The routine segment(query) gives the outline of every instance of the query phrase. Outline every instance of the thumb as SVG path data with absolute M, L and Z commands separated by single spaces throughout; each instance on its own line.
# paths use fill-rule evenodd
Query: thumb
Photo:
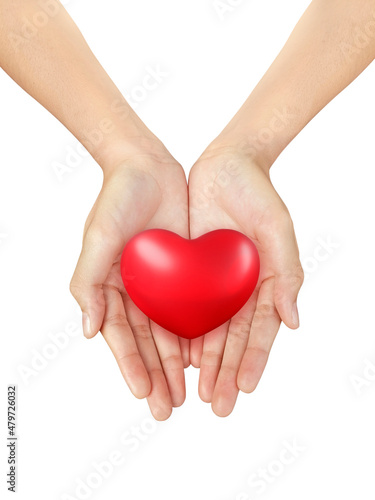
M 274 300 L 276 308 L 282 320 L 287 327 L 294 329 L 299 328 L 299 317 L 297 303 L 297 297 L 304 280 L 304 275 L 299 256 L 299 252 L 292 221 L 290 218 L 287 223 L 279 225 L 278 230 L 274 231 L 273 258 L 272 266 L 275 273 Z
M 274 293 L 275 306 L 282 320 L 289 328 L 294 329 L 299 328 L 299 316 L 297 304 L 297 297 L 303 282 L 303 273 L 296 269 L 288 274 L 280 275 L 276 275 Z
M 121 238 L 116 239 L 106 231 L 92 223 L 84 236 L 82 249 L 72 278 L 70 284 L 70 290 L 73 296 L 77 301 L 82 311 L 82 322 L 84 335 L 88 338 L 92 338 L 97 334 L 101 327 L 103 322 L 105 310 L 105 301 L 102 287 L 112 267 L 114 262 L 119 255 L 125 243 Z

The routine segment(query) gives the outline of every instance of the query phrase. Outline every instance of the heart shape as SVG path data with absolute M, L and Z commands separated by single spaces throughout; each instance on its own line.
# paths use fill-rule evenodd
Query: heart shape
M 189 339 L 199 337 L 226 322 L 245 304 L 255 289 L 259 274 L 259 255 L 253 242 L 243 234 L 234 230 L 226 229 L 215 230 L 192 240 L 186 239 L 172 232 L 161 229 L 150 229 L 137 234 L 129 240 L 123 251 L 121 259 L 121 275 L 126 289 L 133 302 L 154 322 L 177 335 Z

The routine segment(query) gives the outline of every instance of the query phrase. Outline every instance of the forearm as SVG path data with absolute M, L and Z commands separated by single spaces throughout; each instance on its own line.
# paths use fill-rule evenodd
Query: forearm
M 87 149 L 103 168 L 108 168 L 128 155 L 135 154 L 144 146 L 159 149 L 159 143 L 130 107 L 95 57 L 77 27 L 61 4 L 56 0 L 0 0 L 0 66 L 27 92 L 46 108 L 62 123 L 66 126 Z
M 375 57 L 375 0 L 313 0 L 295 28 L 282 50 L 262 79 L 239 111 L 212 145 L 213 148 L 235 145 L 248 153 L 263 166 L 268 169 L 286 146 L 318 112 L 361 73 Z

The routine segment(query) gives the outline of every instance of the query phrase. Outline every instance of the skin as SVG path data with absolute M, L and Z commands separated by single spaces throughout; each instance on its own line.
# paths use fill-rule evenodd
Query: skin
M 191 364 L 200 368 L 199 393 L 203 401 L 211 402 L 213 410 L 218 416 L 226 416 L 232 411 L 239 391 L 250 392 L 257 386 L 281 321 L 291 328 L 298 327 L 297 297 L 303 278 L 292 221 L 287 209 L 271 183 L 269 169 L 280 153 L 308 122 L 336 95 L 360 74 L 375 57 L 375 0 L 314 0 L 300 20 L 280 54 L 239 111 L 193 166 L 189 176 L 189 192 L 182 167 L 133 111 L 92 53 L 75 24 L 57 0 L 0 0 L 0 65 L 21 87 L 38 101 L 75 135 L 103 169 L 103 186 L 85 224 L 82 249 L 71 283 L 71 291 L 82 309 L 84 335 L 90 338 L 101 332 L 109 345 L 132 392 L 138 398 L 147 398 L 152 413 L 158 421 L 168 418 L 174 406 L 181 405 L 185 397 L 184 369 Z M 254 240 L 261 257 L 261 276 L 256 290 L 249 302 L 225 325 L 190 343 L 171 334 L 151 322 L 130 300 L 120 278 L 119 261 L 122 249 L 130 237 L 142 230 L 157 227 L 171 230 L 185 237 L 196 237 L 210 230 L 227 227 L 241 231 Z M 47 20 L 40 29 L 25 28 L 25 19 L 32 20 L 35 16 Z
M 111 350 L 130 389 L 137 398 L 147 398 L 153 416 L 158 420 L 164 420 L 170 416 L 173 406 L 180 406 L 185 398 L 184 367 L 189 366 L 189 343 L 177 337 L 154 324 L 137 308 L 127 295 L 120 274 L 119 261 L 122 250 L 129 238 L 142 230 L 155 227 L 168 229 L 188 238 L 188 198 L 186 177 L 181 166 L 134 112 L 96 59 L 78 29 L 61 4 L 54 0 L 48 0 L 48 21 L 41 29 L 24 31 L 25 18 L 32 21 L 36 16 L 45 16 L 46 0 L 0 0 L 1 29 L 0 34 L 0 65 L 15 81 L 65 125 L 85 147 L 103 170 L 103 186 L 85 224 L 82 249 L 70 286 L 71 291 L 82 309 L 84 334 L 88 338 L 95 336 L 100 330 Z M 90 139 L 99 134 L 100 140 Z
M 255 389 L 262 375 L 275 337 L 282 320 L 289 328 L 296 329 L 299 323 L 296 301 L 303 277 L 292 220 L 286 207 L 276 192 L 270 179 L 270 168 L 283 150 L 314 116 L 365 69 L 375 57 L 375 2 L 371 0 L 314 0 L 296 26 L 280 53 L 244 104 L 218 137 L 211 143 L 192 168 L 189 175 L 190 233 L 193 238 L 205 232 L 222 227 L 237 229 L 253 239 L 260 253 L 261 275 L 255 292 L 247 304 L 225 325 L 201 338 L 191 341 L 190 358 L 193 365 L 200 368 L 199 393 L 203 401 L 211 402 L 213 411 L 219 416 L 228 416 L 233 409 L 239 390 L 249 393 Z

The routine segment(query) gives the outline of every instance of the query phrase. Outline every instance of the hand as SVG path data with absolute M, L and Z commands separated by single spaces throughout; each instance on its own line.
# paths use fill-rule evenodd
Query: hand
M 123 161 L 109 172 L 104 170 L 103 186 L 85 224 L 82 250 L 71 283 L 71 291 L 82 309 L 84 334 L 90 339 L 100 330 L 109 346 L 130 389 L 137 398 L 147 398 L 153 416 L 158 420 L 166 420 L 170 415 L 173 407 L 181 406 L 185 398 L 184 366 L 189 366 L 189 342 L 168 332 L 151 321 L 138 309 L 127 294 L 120 273 L 120 258 L 126 242 L 134 235 L 143 230 L 153 228 L 165 228 L 188 239 L 187 187 L 186 178 L 182 168 L 170 155 L 163 159 L 139 155 Z
M 200 367 L 199 394 L 203 401 L 212 403 L 213 411 L 220 416 L 226 416 L 230 414 L 235 404 L 239 389 L 249 394 L 256 388 L 266 365 L 270 350 L 281 322 L 294 329 L 299 326 L 298 312 L 296 302 L 298 293 L 303 281 L 303 272 L 299 259 L 299 254 L 292 221 L 286 207 L 274 189 L 267 172 L 255 163 L 249 156 L 230 148 L 214 149 L 206 151 L 192 168 L 189 177 L 190 238 L 195 238 L 209 231 L 222 228 L 233 229 L 244 233 L 255 243 L 260 256 L 260 275 L 257 287 L 249 300 L 229 322 L 200 338 L 192 340 L 190 346 L 190 361 L 196 367 Z

